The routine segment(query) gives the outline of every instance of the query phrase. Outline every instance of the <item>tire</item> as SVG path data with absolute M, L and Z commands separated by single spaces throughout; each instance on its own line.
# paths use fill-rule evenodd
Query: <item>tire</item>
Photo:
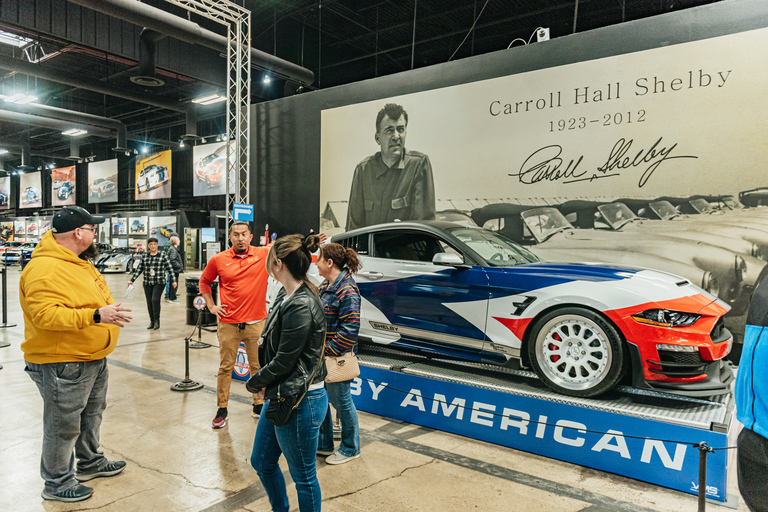
M 145 181 L 145 192 L 149 191 L 150 189 L 150 184 L 148 179 L 146 180 Z
M 625 367 L 625 351 L 621 335 L 602 315 L 581 307 L 568 307 L 555 310 L 544 315 L 534 323 L 528 341 L 527 350 L 530 363 L 541 380 L 550 388 L 562 394 L 580 397 L 591 397 L 604 393 L 614 387 L 621 378 Z

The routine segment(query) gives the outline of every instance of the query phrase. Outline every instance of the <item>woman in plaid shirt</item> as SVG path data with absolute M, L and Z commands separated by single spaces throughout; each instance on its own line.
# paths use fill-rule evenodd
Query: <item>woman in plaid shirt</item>
M 158 239 L 152 236 L 148 241 L 148 252 L 143 254 L 141 259 L 134 271 L 129 286 L 144 272 L 144 289 L 150 321 L 147 329 L 153 329 L 158 330 L 160 326 L 160 302 L 166 283 L 166 276 L 170 276 L 172 287 L 177 288 L 176 278 L 169 260 L 167 254 L 163 252 L 158 252 Z
M 320 298 L 324 306 L 327 325 L 325 347 L 325 356 L 340 356 L 349 352 L 356 353 L 360 323 L 360 306 L 361 300 L 359 290 L 351 274 L 356 273 L 360 266 L 356 251 L 336 243 L 321 246 L 317 264 L 320 276 L 325 279 L 319 290 Z M 325 460 L 327 464 L 341 464 L 360 456 L 359 426 L 357 412 L 351 397 L 350 388 L 351 381 L 326 383 L 326 388 L 330 402 L 336 410 L 341 423 L 341 443 L 335 452 L 330 407 L 321 427 L 318 448 L 318 455 L 329 455 Z

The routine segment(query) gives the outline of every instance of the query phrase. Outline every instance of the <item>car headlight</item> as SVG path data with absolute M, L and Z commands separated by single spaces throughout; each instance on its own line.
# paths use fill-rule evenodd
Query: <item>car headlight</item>
M 669 327 L 677 327 L 693 325 L 701 316 L 697 314 L 663 309 L 650 309 L 631 316 L 634 320 L 640 323 L 658 326 Z
M 705 272 L 702 281 L 702 288 L 713 296 L 718 297 L 719 295 L 719 284 L 716 279 L 714 275 L 710 272 Z
M 735 275 L 738 282 L 744 281 L 742 280 L 747 271 L 747 266 L 745 260 L 741 256 L 737 255 L 735 257 Z

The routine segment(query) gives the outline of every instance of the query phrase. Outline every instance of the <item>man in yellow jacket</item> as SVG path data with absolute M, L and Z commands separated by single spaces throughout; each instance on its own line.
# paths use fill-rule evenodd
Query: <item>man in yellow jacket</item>
M 106 406 L 108 374 L 106 358 L 115 348 L 120 328 L 131 320 L 130 310 L 115 303 L 105 280 L 88 259 L 96 256 L 97 225 L 106 219 L 76 206 L 68 206 L 61 209 L 53 218 L 51 231 L 46 233 L 31 255 L 31 260 L 20 277 L 20 301 L 24 316 L 25 336 L 21 348 L 25 355 L 26 371 L 37 385 L 44 402 L 43 439 L 41 474 L 46 483 L 41 496 L 47 500 L 74 502 L 89 498 L 94 490 L 78 482 L 119 474 L 127 465 L 122 461 L 109 461 L 99 449 L 99 436 L 102 414 Z M 77 470 L 75 474 L 73 451 L 78 459 Z

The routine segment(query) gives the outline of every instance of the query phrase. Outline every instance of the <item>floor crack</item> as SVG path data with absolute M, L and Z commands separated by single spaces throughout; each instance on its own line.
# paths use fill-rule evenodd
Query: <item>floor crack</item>
M 184 475 L 179 473 L 163 471 L 159 469 L 143 465 L 137 461 L 126 456 L 114 450 L 110 450 L 122 459 L 142 469 L 144 469 L 164 475 L 176 476 L 184 480 L 188 484 L 196 488 L 202 489 L 219 491 L 225 493 L 225 497 L 231 495 L 232 491 L 218 487 L 209 487 L 198 484 L 194 482 Z
M 124 500 L 143 493 L 151 491 L 155 489 L 155 487 L 151 488 L 142 490 L 128 495 L 127 496 L 123 496 L 103 505 L 97 507 L 87 508 L 78 508 L 79 511 L 93 510 L 97 510 L 102 509 L 111 505 L 119 501 Z
M 424 467 L 428 465 L 438 461 L 437 459 L 432 459 L 424 463 L 414 466 L 410 466 L 405 468 L 399 473 L 375 482 L 365 487 L 351 491 L 347 493 L 337 495 L 323 500 L 324 501 L 330 501 L 355 494 L 390 480 L 402 477 L 406 472 Z

